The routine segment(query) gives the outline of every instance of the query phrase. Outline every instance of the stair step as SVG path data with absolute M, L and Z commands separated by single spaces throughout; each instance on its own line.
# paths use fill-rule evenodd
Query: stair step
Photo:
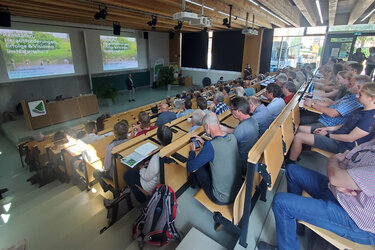
M 74 197 L 67 208 L 66 206 L 60 213 L 56 214 L 57 216 L 60 215 L 60 217 L 56 217 L 51 219 L 49 224 L 45 224 L 46 226 L 40 229 L 38 233 L 32 237 L 30 237 L 30 243 L 29 245 L 30 249 L 56 249 L 56 241 L 62 236 L 66 235 L 76 228 L 81 228 L 81 234 L 84 230 L 83 225 L 90 220 L 101 210 L 104 208 L 103 203 L 103 197 L 99 195 L 93 195 L 93 197 L 89 199 L 83 199 L 80 201 L 74 200 Z M 54 233 L 48 239 L 43 236 L 49 234 L 50 231 Z M 97 231 L 96 236 L 101 228 L 96 228 Z M 89 198 L 87 194 L 85 198 Z
M 133 209 L 127 213 L 127 214 L 99 236 L 90 244 L 83 249 L 108 249 L 106 250 L 113 249 L 123 249 L 127 246 L 133 241 L 132 236 L 132 226 L 136 219 L 140 213 L 138 209 Z
M 192 249 L 197 250 L 211 250 L 209 249 L 216 250 L 223 250 L 227 249 L 225 248 L 209 237 L 195 228 L 193 227 L 188 233 L 175 250 L 188 250 Z
M 178 242 L 176 241 L 170 241 L 165 245 L 161 247 L 157 247 L 157 249 L 166 250 L 174 250 L 178 246 Z M 140 249 L 139 244 L 137 240 L 134 240 L 129 246 L 124 249 L 127 250 L 138 250 Z M 155 250 L 156 248 L 155 246 L 145 243 L 144 244 L 143 250 Z M 194 248 L 190 248 L 190 249 L 194 249 L 195 250 Z
M 57 240 L 55 245 L 53 247 L 54 250 L 63 249 L 83 249 L 89 243 L 95 239 L 100 236 L 100 229 L 107 225 L 107 209 L 103 207 L 101 210 L 94 215 L 85 223 L 73 229 L 70 229 L 68 233 Z

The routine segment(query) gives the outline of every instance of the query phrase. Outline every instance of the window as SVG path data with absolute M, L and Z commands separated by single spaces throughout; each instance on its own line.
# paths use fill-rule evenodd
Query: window
M 274 31 L 274 36 L 303 36 L 304 34 L 305 28 L 303 27 L 301 28 L 275 28 Z
M 374 31 L 375 29 L 375 24 L 358 24 L 356 25 L 344 25 L 330 26 L 328 30 L 329 32 L 354 31 Z
M 214 32 L 210 31 L 207 33 L 209 34 L 208 39 L 208 47 L 207 64 L 207 68 L 210 69 L 211 69 L 212 61 L 212 41 L 213 33 Z
M 307 27 L 306 30 L 306 35 L 321 34 L 325 34 L 327 30 L 327 26 L 318 26 L 314 27 Z

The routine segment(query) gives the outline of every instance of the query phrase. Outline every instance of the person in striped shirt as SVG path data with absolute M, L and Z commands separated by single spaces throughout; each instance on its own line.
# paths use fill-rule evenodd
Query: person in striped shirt
M 327 165 L 327 176 L 321 174 L 301 166 L 294 164 L 288 165 L 285 173 L 288 187 L 288 193 L 280 193 L 275 196 L 272 207 L 276 222 L 277 239 L 278 245 L 277 249 L 299 249 L 299 242 L 296 233 L 297 225 L 296 220 L 301 220 L 333 232 L 340 236 L 361 244 L 370 245 L 375 245 L 375 139 L 362 144 L 352 150 L 337 154 L 330 158 Z M 264 242 L 258 242 L 258 249 L 266 249 L 270 250 L 276 248 Z M 301 196 L 303 189 L 313 197 L 311 198 Z

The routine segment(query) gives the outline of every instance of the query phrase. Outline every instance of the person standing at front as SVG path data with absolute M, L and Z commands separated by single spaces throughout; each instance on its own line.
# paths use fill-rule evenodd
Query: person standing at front
M 134 101 L 135 101 L 134 97 L 135 91 L 135 87 L 134 83 L 132 79 L 132 76 L 133 75 L 129 74 L 127 79 L 126 81 L 127 87 L 129 91 L 129 102 Z

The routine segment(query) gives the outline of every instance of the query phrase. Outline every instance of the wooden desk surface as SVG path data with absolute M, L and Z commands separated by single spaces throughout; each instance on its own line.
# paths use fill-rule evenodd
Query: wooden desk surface
M 304 105 L 303 108 L 311 112 L 313 112 L 319 114 L 324 114 L 322 112 L 315 109 L 311 107 Z
M 179 127 L 178 128 L 185 130 L 186 132 L 190 132 L 189 131 L 192 126 L 192 123 L 187 120 L 184 121 L 180 123 L 179 123 L 175 125 Z
M 239 120 L 238 120 L 231 115 L 232 116 L 230 116 L 222 121 L 220 122 L 223 123 L 226 125 L 231 126 L 229 127 L 234 128 L 239 124 Z
M 149 156 L 159 151 L 161 146 L 152 141 L 147 139 L 148 140 L 143 141 L 138 144 L 132 146 L 124 150 L 119 153 L 122 157 L 127 157 L 125 156 L 129 155 L 134 152 L 134 150 L 140 146 L 141 146 L 146 143 L 150 143 L 158 147 L 159 148 L 150 154 L 149 155 Z M 124 163 L 123 165 L 125 166 Z

